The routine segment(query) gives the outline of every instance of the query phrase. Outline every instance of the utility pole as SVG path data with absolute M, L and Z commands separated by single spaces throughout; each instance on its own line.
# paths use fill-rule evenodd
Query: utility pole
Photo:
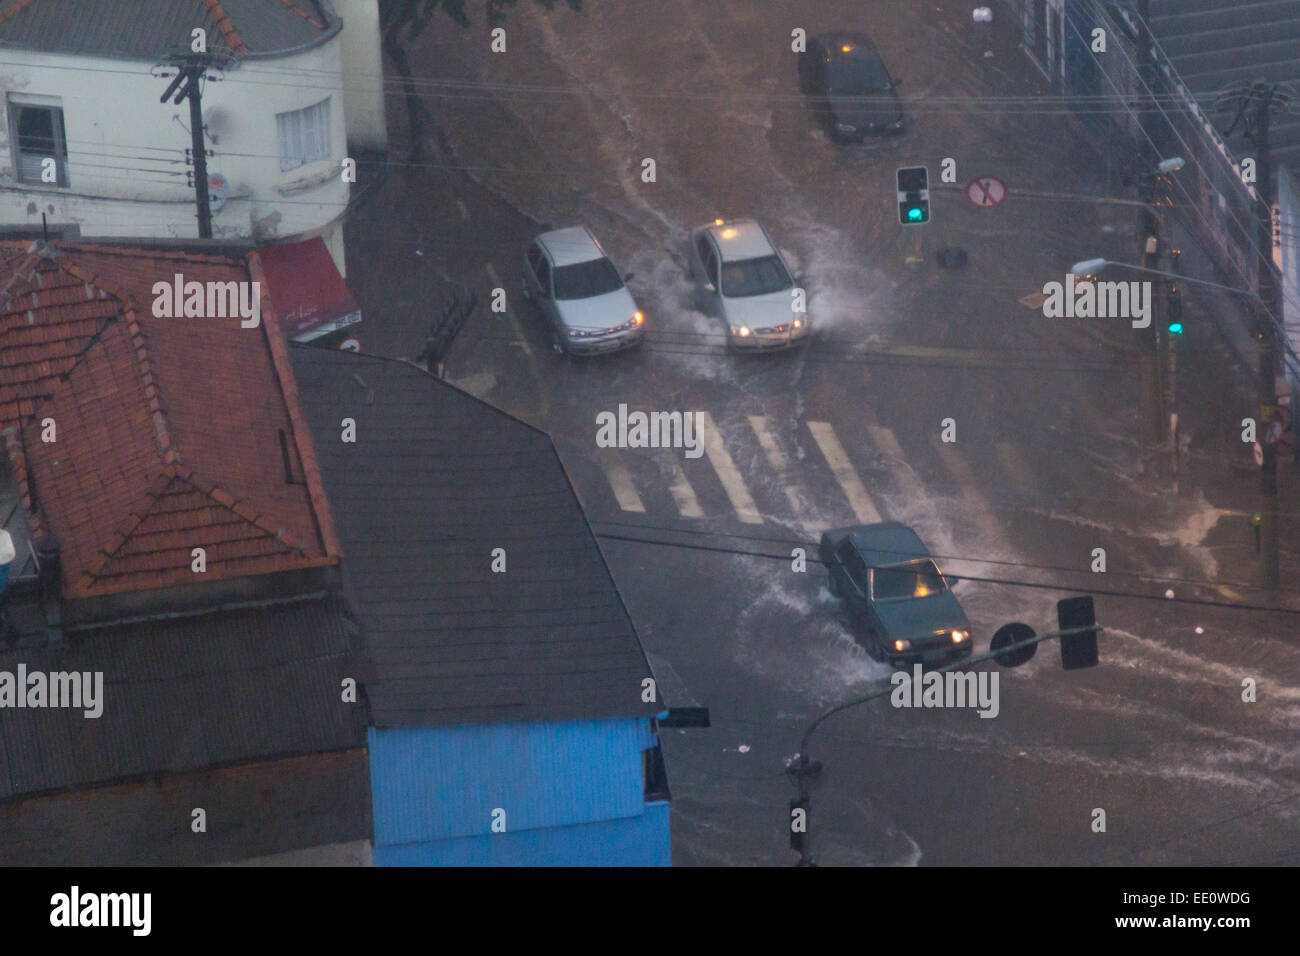
M 1259 251 L 1257 288 L 1261 313 L 1259 366 L 1261 397 L 1261 424 L 1268 428 L 1277 417 L 1276 377 L 1280 367 L 1277 323 L 1272 313 L 1278 302 L 1278 281 L 1272 258 L 1272 221 L 1273 187 L 1270 141 L 1270 115 L 1274 108 L 1277 85 L 1258 81 L 1249 92 L 1256 105 L 1247 133 L 1256 149 L 1256 182 L 1258 242 Z M 1260 532 L 1263 585 L 1271 590 L 1279 586 L 1278 517 L 1279 482 L 1276 441 L 1261 440 L 1264 458 L 1261 473 L 1263 501 Z
M 1282 367 L 1280 360 L 1283 343 L 1279 343 L 1280 285 L 1272 254 L 1272 210 L 1274 195 L 1271 155 L 1270 120 L 1272 113 L 1286 109 L 1295 94 L 1292 88 L 1264 80 L 1234 84 L 1219 95 L 1219 107 L 1225 108 L 1237 104 L 1234 118 L 1223 134 L 1228 137 L 1243 121 L 1245 136 L 1254 148 L 1257 240 L 1257 273 L 1256 296 L 1258 321 L 1256 335 L 1259 342 L 1260 433 L 1259 442 L 1262 449 L 1260 513 L 1255 516 L 1258 549 L 1261 555 L 1261 578 L 1264 587 L 1272 591 L 1279 586 L 1279 473 L 1277 467 L 1277 444 L 1282 426 L 1278 413 L 1277 376 Z
M 1153 315 L 1151 323 L 1142 333 L 1143 338 L 1139 353 L 1139 385 L 1142 408 L 1142 436 L 1145 450 L 1152 451 L 1158 448 L 1166 432 L 1165 399 L 1159 364 L 1159 340 L 1160 318 L 1163 295 L 1159 290 L 1153 300 Z M 1144 133 L 1139 142 L 1141 218 L 1140 231 L 1143 243 L 1143 267 L 1158 271 L 1160 244 L 1159 232 L 1160 220 L 1152 205 L 1157 200 L 1155 169 L 1158 162 L 1159 141 L 1144 119 L 1158 112 L 1154 97 L 1149 95 L 1143 112 L 1139 118 Z M 1153 94 L 1158 79 L 1152 55 L 1153 39 L 1149 28 L 1150 0 L 1138 0 L 1138 71 L 1144 87 Z M 1163 289 L 1163 283 L 1156 283 L 1156 290 Z
M 165 103 L 170 97 L 176 106 L 184 100 L 189 99 L 190 118 L 191 148 L 199 234 L 200 238 L 212 239 L 211 209 L 209 204 L 207 158 L 201 102 L 201 80 L 209 67 L 214 65 L 214 58 L 208 53 L 192 53 L 171 58 L 168 62 L 177 69 L 177 73 L 159 101 Z

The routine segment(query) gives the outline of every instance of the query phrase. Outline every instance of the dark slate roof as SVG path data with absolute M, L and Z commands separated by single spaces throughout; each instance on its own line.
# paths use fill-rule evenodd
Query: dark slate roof
M 337 31 L 339 20 L 326 0 L 87 0 L 0 0 L 0 46 L 48 52 L 143 60 L 152 60 L 166 53 L 189 51 L 191 30 L 198 26 L 206 29 L 209 52 L 224 55 L 250 55 L 283 53 L 316 43 Z
M 1214 111 L 1216 94 L 1233 82 L 1261 80 L 1292 83 L 1300 89 L 1300 0 L 1151 0 L 1151 26 L 1156 38 L 1203 109 L 1221 127 L 1232 119 Z M 1293 104 L 1290 114 L 1274 114 L 1270 132 L 1275 159 L 1300 176 L 1300 104 Z M 1235 135 L 1229 143 L 1236 155 L 1248 154 Z
M 372 670 L 366 683 L 373 724 L 379 727 L 551 721 L 654 714 L 663 706 L 641 702 L 641 681 L 651 674 L 632 623 L 549 436 L 404 362 L 311 347 L 290 350 L 300 397 L 310 422 L 342 545 L 345 581 L 362 618 Z M 507 572 L 493 574 L 489 562 L 494 548 L 506 550 Z M 356 420 L 356 443 L 341 442 L 340 421 Z
M 311 599 L 72 632 L 59 644 L 0 650 L 0 671 L 16 673 L 20 661 L 31 671 L 103 671 L 103 714 L 87 719 L 81 710 L 0 708 L 0 799 L 252 760 L 333 751 L 365 746 L 365 705 L 341 702 L 341 680 L 356 672 L 350 667 L 349 632 L 340 598 L 321 596 Z
M 367 753 L 361 748 L 324 755 L 303 756 L 151 778 L 136 782 L 0 803 L 0 866 L 189 866 L 241 861 L 252 863 L 268 855 L 314 848 L 309 857 L 330 866 L 352 854 L 338 844 L 369 840 L 372 830 Z M 188 826 L 195 806 L 208 809 L 208 831 L 197 837 Z

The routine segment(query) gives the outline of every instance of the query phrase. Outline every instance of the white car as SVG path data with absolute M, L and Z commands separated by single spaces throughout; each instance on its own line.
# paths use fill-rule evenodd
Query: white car
M 592 233 L 586 227 L 570 227 L 543 233 L 525 247 L 522 279 L 524 294 L 546 317 L 552 328 L 557 350 L 567 354 L 589 354 L 615 351 L 637 345 L 644 339 L 645 319 L 625 285 L 633 275 L 621 276 Z
M 706 313 L 723 319 L 727 325 L 729 346 L 741 350 L 755 350 L 788 348 L 806 341 L 811 329 L 809 316 L 803 311 L 795 311 L 803 296 L 796 296 L 797 283 L 776 247 L 762 226 L 751 219 L 728 221 L 719 220 L 691 231 L 688 255 L 698 304 Z

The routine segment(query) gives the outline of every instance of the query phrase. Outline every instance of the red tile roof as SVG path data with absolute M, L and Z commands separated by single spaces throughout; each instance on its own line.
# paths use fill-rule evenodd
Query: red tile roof
M 340 550 L 284 346 L 255 252 L 245 259 L 110 246 L 4 242 L 0 244 L 0 429 L 36 526 L 43 522 L 61 545 L 65 592 L 71 598 L 144 590 L 336 563 Z M 186 281 L 262 282 L 261 326 L 243 329 L 238 318 L 160 318 L 153 316 L 153 285 L 181 273 Z M 204 547 L 207 571 L 201 576 L 191 570 L 192 548 Z M 42 441 L 42 421 L 55 420 L 55 442 Z M 286 482 L 285 455 L 294 482 Z

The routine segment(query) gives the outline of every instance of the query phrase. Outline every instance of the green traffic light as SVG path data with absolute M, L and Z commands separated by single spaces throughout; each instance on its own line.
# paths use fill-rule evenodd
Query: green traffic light
M 917 222 L 923 221 L 924 217 L 924 210 L 920 207 L 911 207 L 908 211 L 908 217 L 910 221 Z
M 1181 335 L 1184 330 L 1183 324 L 1180 322 L 1173 322 L 1169 324 L 1168 329 L 1169 333 L 1175 335 Z

